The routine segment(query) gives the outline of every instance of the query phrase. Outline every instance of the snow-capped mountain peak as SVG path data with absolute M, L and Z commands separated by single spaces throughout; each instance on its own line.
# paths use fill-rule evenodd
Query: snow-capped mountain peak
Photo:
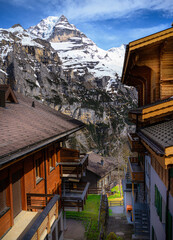
M 55 25 L 55 27 L 60 26 L 61 25 L 66 27 L 69 26 L 70 28 L 73 27 L 75 27 L 71 25 L 68 20 L 63 14 L 59 19 Z
M 71 71 L 77 76 L 83 77 L 90 76 L 89 78 L 93 81 L 100 81 L 104 83 L 100 85 L 106 88 L 106 86 L 111 78 L 116 81 L 116 74 L 121 74 L 124 57 L 125 48 L 123 44 L 120 48 L 113 48 L 106 51 L 100 48 L 90 39 L 83 33 L 72 24 L 70 24 L 67 18 L 63 14 L 60 18 L 55 16 L 50 16 L 42 20 L 35 26 L 30 27 L 28 30 L 23 29 L 20 25 L 15 25 L 9 29 L 0 29 L 0 41 L 4 39 L 11 42 L 11 43 L 17 40 L 21 45 L 26 46 L 34 46 L 40 48 L 49 47 L 51 45 L 55 52 L 57 52 L 62 64 L 62 69 L 65 71 Z M 13 50 L 12 47 L 10 49 L 8 42 L 3 47 L 3 48 L 0 52 L 0 57 L 2 56 L 3 61 L 9 52 Z
M 40 38 L 44 39 L 48 39 L 50 36 L 56 24 L 59 19 L 59 17 L 54 16 L 50 16 L 40 21 L 37 25 L 33 26 L 31 26 L 28 30 L 28 32 L 35 35 Z

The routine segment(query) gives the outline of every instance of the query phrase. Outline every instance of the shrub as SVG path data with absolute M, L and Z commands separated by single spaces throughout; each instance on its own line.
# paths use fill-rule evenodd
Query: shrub
M 121 240 L 122 238 L 115 236 L 117 235 L 113 232 L 110 232 L 108 236 L 107 235 L 106 240 Z

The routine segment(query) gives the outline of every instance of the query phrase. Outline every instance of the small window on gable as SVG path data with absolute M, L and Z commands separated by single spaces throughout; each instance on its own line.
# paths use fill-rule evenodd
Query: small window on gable
M 39 158 L 35 160 L 35 165 L 36 179 L 36 183 L 39 183 L 43 178 L 42 163 L 41 165 L 42 161 L 42 158 Z
M 60 161 L 60 147 L 57 147 L 56 150 L 56 166 Z
M 49 168 L 50 172 L 55 168 L 54 157 L 54 150 L 50 150 L 52 151 L 49 151 Z

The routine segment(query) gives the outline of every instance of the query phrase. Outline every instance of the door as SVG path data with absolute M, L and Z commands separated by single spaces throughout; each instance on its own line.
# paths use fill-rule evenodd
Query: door
M 21 171 L 19 171 L 15 172 L 12 176 L 12 185 L 13 201 L 13 216 L 14 218 L 20 213 L 22 209 L 21 192 Z

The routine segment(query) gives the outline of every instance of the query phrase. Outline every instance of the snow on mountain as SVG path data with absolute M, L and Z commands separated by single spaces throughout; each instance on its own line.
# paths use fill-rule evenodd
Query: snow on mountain
M 35 26 L 33 26 L 26 30 L 19 25 L 15 25 L 11 28 L 7 29 L 0 29 L 0 41 L 4 39 L 8 43 L 2 47 L 0 51 L 0 57 L 4 59 L 12 49 L 11 45 L 9 46 L 8 42 L 12 42 L 17 41 L 21 43 L 21 45 L 35 46 L 41 48 L 45 47 L 38 39 L 46 40 L 50 43 L 52 47 L 58 54 L 61 60 L 64 71 L 72 71 L 79 76 L 83 76 L 89 74 L 94 78 L 99 79 L 106 78 L 107 84 L 110 79 L 116 80 L 116 74 L 121 75 L 122 68 L 124 59 L 125 47 L 124 45 L 118 48 L 113 48 L 107 51 L 100 48 L 90 39 L 73 25 L 69 23 L 68 19 L 62 15 L 60 18 L 58 17 L 51 16 L 44 19 L 39 23 Z
M 34 35 L 27 32 L 21 25 L 17 24 L 12 27 L 8 29 L 4 29 L 0 28 L 0 44 L 3 40 L 3 43 L 0 48 L 0 58 L 4 61 L 5 61 L 5 57 L 12 51 L 13 51 L 13 43 L 19 43 L 24 46 L 34 46 L 39 48 L 43 48 L 44 46 L 37 42 L 36 39 L 37 37 Z
M 104 50 L 96 46 L 96 44 L 83 33 L 74 26 L 75 25 L 70 24 L 65 16 L 61 16 L 57 21 L 57 17 L 49 17 L 43 20 L 36 26 L 29 29 L 29 32 L 35 34 L 39 37 L 46 38 L 50 41 L 51 45 L 58 54 L 62 62 L 64 70 L 73 70 L 81 75 L 83 75 L 87 72 L 91 73 L 95 78 L 99 78 L 106 77 L 115 78 L 115 74 L 117 73 L 121 75 L 124 57 L 125 48 L 123 44 L 120 48 L 113 48 L 107 51 Z
M 35 35 L 40 38 L 45 39 L 49 38 L 49 37 L 51 34 L 56 23 L 59 19 L 59 17 L 51 16 L 48 17 L 44 19 L 40 21 L 42 22 L 39 23 L 35 26 L 31 26 L 27 31 L 30 33 Z

